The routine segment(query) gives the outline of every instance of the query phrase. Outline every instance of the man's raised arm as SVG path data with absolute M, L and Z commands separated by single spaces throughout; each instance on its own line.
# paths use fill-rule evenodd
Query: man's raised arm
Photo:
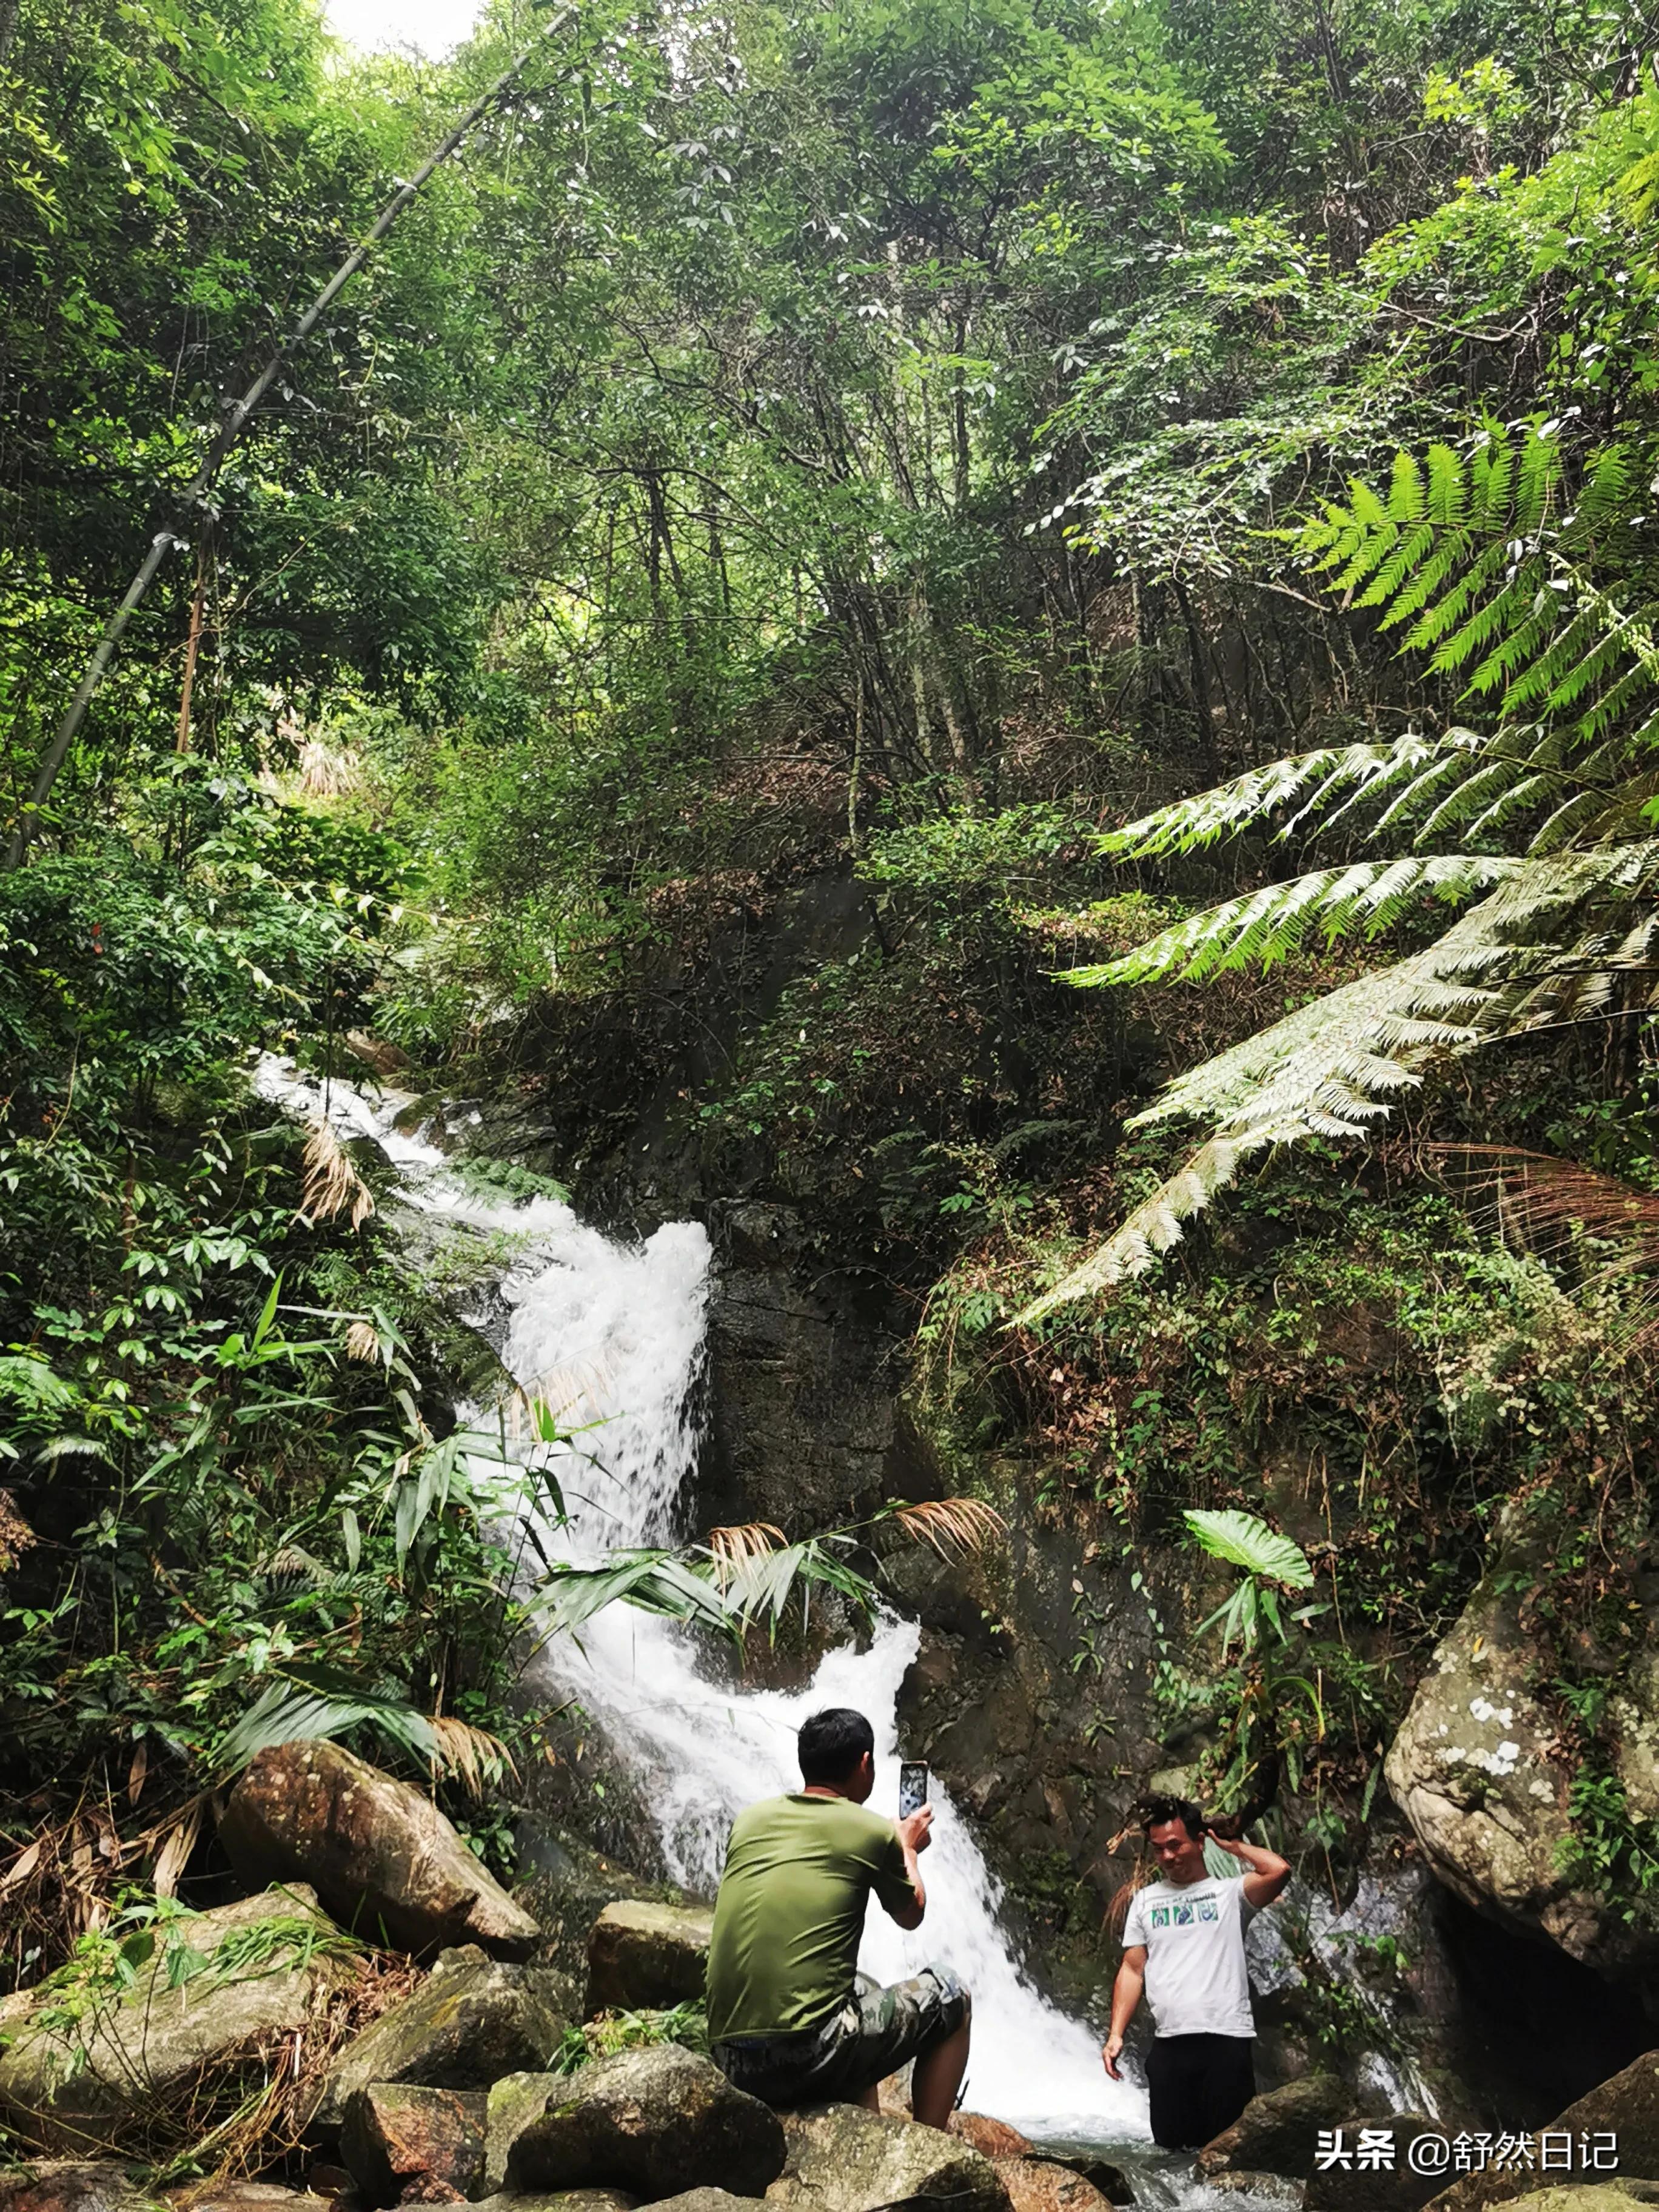
M 1292 1869 L 1285 1858 L 1266 1849 L 1214 1834 L 1213 1829 L 1210 1834 L 1221 1849 L 1240 1860 L 1246 1869 L 1243 1886 L 1245 1900 L 1255 1910 L 1272 1904 L 1290 1881 Z
M 921 1926 L 926 1910 L 926 1891 L 917 1865 L 918 1853 L 928 1846 L 933 1815 L 931 1806 L 925 1806 L 896 1824 L 896 1831 L 904 1855 L 905 1869 L 911 1884 L 910 1898 L 903 1903 L 884 1903 L 885 1909 L 899 1927 L 908 1931 Z

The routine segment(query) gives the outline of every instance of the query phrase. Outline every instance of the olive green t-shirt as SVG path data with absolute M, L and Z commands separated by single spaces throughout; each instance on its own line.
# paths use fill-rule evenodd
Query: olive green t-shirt
M 712 2040 L 792 2033 L 816 2027 L 842 2004 L 852 1990 L 867 1900 L 872 1889 L 884 1906 L 902 1905 L 914 1893 L 895 1826 L 846 1799 L 792 1794 L 746 1807 L 734 1822 L 717 1899 L 707 1972 L 708 2032 Z

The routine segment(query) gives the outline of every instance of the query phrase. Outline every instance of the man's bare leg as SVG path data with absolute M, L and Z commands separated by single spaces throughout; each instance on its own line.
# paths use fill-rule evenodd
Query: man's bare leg
M 915 2121 L 941 2130 L 946 2129 L 966 2069 L 970 2042 L 971 2001 L 957 2031 L 915 2060 L 912 2080 L 912 2115 Z

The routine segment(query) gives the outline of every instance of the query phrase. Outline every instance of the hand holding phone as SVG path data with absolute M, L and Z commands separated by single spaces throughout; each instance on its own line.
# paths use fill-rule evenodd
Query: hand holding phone
M 899 1817 L 901 1820 L 907 1819 L 927 1803 L 928 1794 L 928 1768 L 925 1762 L 902 1761 L 900 1768 L 899 1796 Z

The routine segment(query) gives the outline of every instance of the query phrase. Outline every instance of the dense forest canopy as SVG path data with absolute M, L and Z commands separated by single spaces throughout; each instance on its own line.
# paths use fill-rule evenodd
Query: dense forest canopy
M 1349 1616 L 1306 1713 L 1280 1695 L 1302 1807 L 1328 1847 L 1374 1803 L 1382 1732 L 1474 1580 L 1505 1499 L 1571 1515 L 1556 1617 L 1602 1620 L 1648 1516 L 1641 1289 L 1659 1176 L 1650 1115 L 1659 575 L 1659 38 L 1638 9 L 1593 0 L 876 0 L 544 13 L 503 0 L 447 61 L 343 51 L 303 0 L 0 0 L 0 772 L 10 846 L 0 886 L 0 1367 L 9 1803 L 0 1826 L 32 1899 L 7 1960 L 26 1979 L 126 1872 L 176 1883 L 212 1785 L 284 1727 L 341 1728 L 464 1778 L 541 1745 L 510 1695 L 524 1599 L 498 1533 L 512 1463 L 486 1495 L 452 1431 L 481 1352 L 372 1206 L 385 1170 L 313 1133 L 311 1153 L 246 1080 L 261 1048 L 337 1073 L 388 1051 L 407 1087 L 531 1102 L 558 1173 L 605 1157 L 643 1121 L 713 1188 L 784 1192 L 816 1212 L 908 1314 L 918 1388 L 964 1443 L 1023 1438 L 1038 1512 L 1093 1512 L 1117 1542 L 1168 1540 L 1184 1510 L 1250 1505 L 1253 1425 L 1298 1396 L 1333 1462 L 1360 1470 Z M 199 498 L 185 497 L 234 406 L 392 193 L 521 53 L 526 58 L 282 368 Z M 1607 1777 L 1595 1698 L 1565 1695 L 1593 1873 L 1659 1879 L 1659 1857 Z M 1521 1169 L 1497 1238 L 1459 1172 L 1423 1184 L 1419 1139 L 1550 1158 Z M 41 774 L 89 655 L 160 532 L 170 540 L 59 770 Z M 1358 1301 L 1389 1316 L 1387 1385 L 1302 1322 Z M 1277 1678 L 1235 1659 L 1223 1767 L 1253 1768 Z M 779 916 L 830 883 L 860 927 L 792 964 Z M 509 1851 L 506 1801 L 466 1814 L 480 1850 Z M 831 1549 L 800 1565 L 856 1597 L 860 1576 Z M 1162 1258 L 1235 1176 L 1237 1209 Z

